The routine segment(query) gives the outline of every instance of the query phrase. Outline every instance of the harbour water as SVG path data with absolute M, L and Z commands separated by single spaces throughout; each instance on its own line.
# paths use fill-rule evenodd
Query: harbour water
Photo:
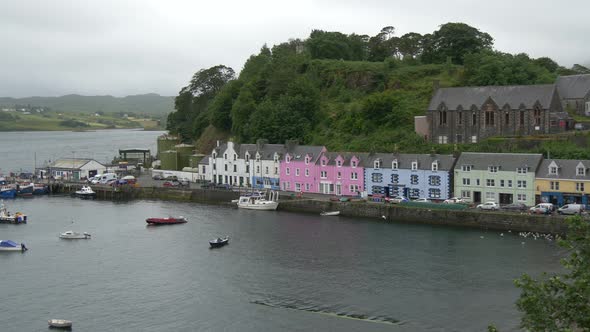
M 513 304 L 520 292 L 512 283 L 522 273 L 537 274 L 559 270 L 560 251 L 553 242 L 520 238 L 514 234 L 469 229 L 390 223 L 380 221 L 278 212 L 250 211 L 191 203 L 148 201 L 116 202 L 44 196 L 6 201 L 10 210 L 28 213 L 29 221 L 26 225 L 0 225 L 0 238 L 24 242 L 31 249 L 24 253 L 5 253 L 0 255 L 3 276 L 0 285 L 3 305 L 0 311 L 0 326 L 3 331 L 47 331 L 47 318 L 71 319 L 77 331 L 195 331 L 199 330 L 256 331 L 484 331 L 491 322 L 503 331 L 517 331 L 520 315 Z M 187 224 L 147 227 L 145 217 L 182 215 L 190 219 Z M 93 234 L 91 240 L 60 240 L 58 234 L 69 229 Z M 208 249 L 208 239 L 230 235 L 230 245 L 219 249 Z
M 0 158 L 0 174 L 9 172 L 32 171 L 34 167 L 41 167 L 47 162 L 62 158 L 91 158 L 103 163 L 110 163 L 114 157 L 118 155 L 118 149 L 129 148 L 147 148 L 151 150 L 152 154 L 156 155 L 156 142 L 157 136 L 162 135 L 162 131 L 126 130 L 109 130 L 78 132 L 64 131 L 26 132 L 0 132 L 0 150 L 2 154 Z

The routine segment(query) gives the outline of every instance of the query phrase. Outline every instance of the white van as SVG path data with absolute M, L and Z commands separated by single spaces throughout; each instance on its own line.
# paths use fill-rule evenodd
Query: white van
M 97 175 L 93 181 L 92 179 L 92 183 L 95 184 L 105 184 L 109 181 L 118 179 L 117 178 L 117 175 L 114 173 L 104 173 L 106 174 Z
M 541 214 L 550 214 L 553 212 L 554 208 L 553 204 L 551 203 L 540 203 L 535 206 L 530 208 L 530 212 L 532 213 Z
M 584 205 L 580 204 L 566 204 L 558 209 L 558 213 L 561 214 L 573 215 L 574 214 L 581 214 L 584 210 Z

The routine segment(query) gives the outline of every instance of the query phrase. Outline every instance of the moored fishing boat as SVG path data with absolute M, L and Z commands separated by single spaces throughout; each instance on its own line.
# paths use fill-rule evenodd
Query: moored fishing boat
M 96 196 L 96 194 L 92 189 L 90 186 L 84 186 L 79 190 L 75 191 L 75 195 L 78 197 L 85 198 L 92 198 Z
M 276 210 L 278 206 L 278 201 L 279 193 L 274 191 L 273 191 L 268 194 L 268 200 L 264 194 L 241 195 L 237 203 L 238 207 L 240 208 L 258 210 Z
M 44 184 L 34 184 L 33 193 L 33 195 L 41 195 L 46 194 L 50 191 L 48 191 L 48 186 Z
M 18 185 L 17 188 L 17 196 L 32 196 L 33 194 L 34 188 L 34 184 L 32 183 L 30 183 L 26 185 Z
M 71 328 L 73 324 L 72 321 L 61 319 L 52 319 L 48 320 L 49 327 L 56 328 L 62 328 L 69 329 Z
M 6 208 L 3 201 L 1 202 L 0 203 L 0 223 L 26 223 L 27 221 L 27 216 L 19 212 L 14 213 L 16 214 L 11 214 Z
M 15 198 L 17 193 L 17 189 L 13 187 L 9 186 L 4 186 L 0 187 L 0 198 Z
M 149 225 L 161 225 L 176 224 L 185 223 L 188 221 L 185 217 L 181 216 L 177 217 L 159 218 L 147 218 L 146 221 Z
M 0 240 L 0 251 L 11 251 L 15 252 L 19 251 L 23 252 L 29 249 L 23 244 L 25 243 L 17 243 L 11 240 Z
M 227 245 L 229 241 L 229 237 L 227 236 L 223 238 L 219 238 L 212 240 L 210 240 L 209 243 L 211 248 L 216 248 L 221 247 Z
M 86 232 L 81 233 L 72 231 L 71 230 L 60 234 L 59 237 L 63 239 L 90 239 L 92 235 Z

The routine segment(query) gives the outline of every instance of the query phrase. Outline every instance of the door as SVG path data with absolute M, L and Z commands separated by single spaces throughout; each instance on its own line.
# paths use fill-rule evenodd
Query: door
M 473 192 L 474 196 L 473 202 L 476 203 L 481 203 L 481 192 L 477 191 L 475 191 Z
M 340 196 L 342 195 L 341 184 L 336 184 L 336 195 Z
M 513 194 L 501 193 L 499 195 L 500 204 L 504 205 L 513 203 Z

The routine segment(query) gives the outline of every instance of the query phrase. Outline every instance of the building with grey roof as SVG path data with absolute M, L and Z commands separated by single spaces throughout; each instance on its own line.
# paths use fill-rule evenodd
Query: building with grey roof
M 557 85 L 557 89 L 562 101 L 562 105 L 564 109 L 569 109 L 575 111 L 577 114 L 590 116 L 590 74 L 583 74 L 581 75 L 576 75 L 562 76 L 558 77 L 556 84 Z
M 429 127 L 429 139 L 433 142 L 441 144 L 454 143 L 476 143 L 483 139 L 494 136 L 516 136 L 555 133 L 570 129 L 573 125 L 573 121 L 563 111 L 557 89 L 554 84 L 540 85 L 466 87 L 439 88 L 434 93 L 428 107 L 427 116 Z
M 590 160 L 544 159 L 536 173 L 535 186 L 536 194 L 540 202 L 552 203 L 558 206 L 562 206 L 565 204 L 583 204 L 588 206 L 590 194 Z

